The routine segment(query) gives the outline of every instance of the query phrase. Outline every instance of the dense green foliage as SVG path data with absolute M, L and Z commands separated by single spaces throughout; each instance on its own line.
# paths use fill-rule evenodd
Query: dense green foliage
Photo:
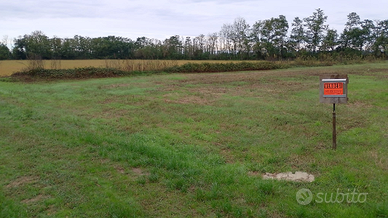
M 145 37 L 140 37 L 135 40 L 123 37 L 112 36 L 93 38 L 76 35 L 72 38 L 60 38 L 56 37 L 50 38 L 39 30 L 15 39 L 11 56 L 15 59 L 34 59 L 38 58 L 45 59 L 185 59 L 208 60 L 212 59 L 267 60 L 292 59 L 299 57 L 319 57 L 320 53 L 324 52 L 332 55 L 355 58 L 369 56 L 386 59 L 388 47 L 388 20 L 374 21 L 368 19 L 362 20 L 354 11 L 348 15 L 348 20 L 342 33 L 330 28 L 326 22 L 328 18 L 321 9 L 317 9 L 312 15 L 303 19 L 296 17 L 290 26 L 285 16 L 281 15 L 277 17 L 258 21 L 251 26 L 242 18 L 238 18 L 231 24 L 224 24 L 219 32 L 211 33 L 206 36 L 202 34 L 196 37 L 186 37 L 175 35 L 164 40 L 152 39 Z M 0 46 L 0 48 L 0 59 L 5 57 Z
M 1 43 L 0 44 L 0 60 L 4 60 L 11 59 L 12 55 L 11 57 L 11 53 L 7 46 Z

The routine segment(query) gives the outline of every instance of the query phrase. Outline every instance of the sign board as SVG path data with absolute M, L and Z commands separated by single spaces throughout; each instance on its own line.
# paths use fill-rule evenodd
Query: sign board
M 349 82 L 347 75 L 341 75 L 335 74 L 337 75 L 320 76 L 320 87 L 319 91 L 320 95 L 320 102 L 323 103 L 328 103 L 333 104 L 333 149 L 335 150 L 337 146 L 336 141 L 336 119 L 335 104 L 342 103 L 347 103 L 348 98 L 347 95 L 347 85 Z
M 329 103 L 334 104 L 343 103 L 347 103 L 348 98 L 347 95 L 347 85 L 349 81 L 347 75 L 339 76 L 341 75 L 331 75 L 327 76 L 321 76 L 320 79 L 320 102 L 323 103 Z
M 327 97 L 331 98 L 336 97 L 346 97 L 346 95 L 344 91 L 344 89 L 346 86 L 346 84 L 345 84 L 347 80 L 345 79 L 322 79 L 324 92 L 323 93 L 323 97 Z

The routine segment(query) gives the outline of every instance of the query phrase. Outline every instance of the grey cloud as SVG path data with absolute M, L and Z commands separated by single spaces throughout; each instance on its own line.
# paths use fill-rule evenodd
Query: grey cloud
M 161 39 L 172 35 L 195 36 L 219 31 L 223 24 L 232 22 L 237 17 L 245 18 L 249 24 L 253 25 L 256 21 L 267 19 L 281 15 L 285 15 L 290 24 L 296 16 L 303 18 L 312 15 L 316 8 L 321 8 L 329 18 L 328 23 L 330 27 L 342 31 L 347 18 L 347 14 L 353 11 L 357 12 L 362 19 L 381 20 L 388 19 L 386 12 L 388 1 L 384 0 L 374 0 L 366 1 L 354 0 L 351 4 L 346 1 L 330 0 L 322 1 L 300 0 L 289 1 L 283 0 L 266 1 L 262 0 L 161 0 L 155 1 L 129 0 L 62 0 L 58 1 L 48 0 L 2 0 L 0 4 L 0 33 L 12 37 L 29 33 L 35 30 L 41 30 L 50 35 L 56 35 L 60 37 L 88 34 L 88 36 L 117 35 L 133 38 L 144 36 Z

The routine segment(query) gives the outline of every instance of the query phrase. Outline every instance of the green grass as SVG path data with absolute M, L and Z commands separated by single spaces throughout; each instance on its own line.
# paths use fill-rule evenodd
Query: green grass
M 388 217 L 388 63 L 307 68 L 270 71 L 203 74 L 179 74 L 31 83 L 0 82 L 0 217 L 345 217 Z M 331 104 L 319 104 L 319 74 L 341 73 L 349 75 L 349 103 L 337 106 L 338 145 L 336 151 L 331 150 Z M 368 193 L 366 203 L 312 203 L 306 206 L 296 203 L 296 192 L 302 188 L 308 188 L 314 193 L 350 193 L 355 189 L 360 193 Z M 314 183 L 302 183 L 262 180 L 261 173 L 305 171 L 316 176 Z

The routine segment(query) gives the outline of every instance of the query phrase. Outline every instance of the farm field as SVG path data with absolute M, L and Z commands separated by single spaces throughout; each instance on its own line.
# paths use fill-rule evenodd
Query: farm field
M 388 217 L 388 62 L 371 64 L 224 73 L 176 74 L 81 80 L 72 80 L 28 83 L 0 82 L 0 217 Z M 337 150 L 331 150 L 332 118 L 332 105 L 319 103 L 319 74 L 348 74 L 350 82 L 348 87 L 349 103 L 337 105 Z M 262 174 L 303 171 L 315 175 L 315 182 L 305 183 L 262 179 Z M 297 202 L 296 195 L 300 189 L 309 189 L 313 195 L 311 203 L 304 205 Z
M 106 67 L 117 68 L 130 71 L 135 70 L 141 71 L 146 70 L 151 70 L 160 69 L 177 65 L 182 65 L 186 63 L 201 63 L 205 62 L 210 63 L 240 62 L 242 61 L 228 61 L 208 60 L 204 61 L 198 60 L 42 60 L 45 69 L 68 69 L 88 67 Z M 27 69 L 30 65 L 32 61 L 26 60 L 4 60 L 0 62 L 0 76 L 9 76 L 13 73 Z

